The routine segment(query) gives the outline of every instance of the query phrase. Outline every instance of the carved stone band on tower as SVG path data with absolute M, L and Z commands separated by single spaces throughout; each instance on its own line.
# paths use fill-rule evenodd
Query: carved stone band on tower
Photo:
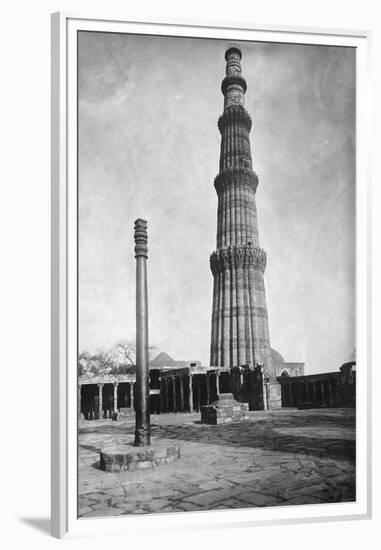
M 264 376 L 268 379 L 273 379 L 264 277 L 266 265 L 266 254 L 259 244 L 256 202 L 255 197 L 259 179 L 253 170 L 249 134 L 252 127 L 252 120 L 245 108 L 244 99 L 247 85 L 242 73 L 240 48 L 234 45 L 228 48 L 225 55 L 226 63 L 226 75 L 222 82 L 221 90 L 224 96 L 224 111 L 218 122 L 221 140 L 219 171 L 214 183 L 218 198 L 217 229 L 217 238 L 216 249 L 210 256 L 210 266 L 214 278 L 210 364 L 214 366 L 233 367 L 247 365 L 252 368 L 259 363 L 263 366 Z

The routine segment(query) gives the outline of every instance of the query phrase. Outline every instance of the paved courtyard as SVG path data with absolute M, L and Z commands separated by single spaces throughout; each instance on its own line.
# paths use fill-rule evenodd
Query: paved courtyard
M 154 438 L 178 440 L 181 446 L 181 457 L 178 461 L 151 469 L 117 474 L 104 472 L 99 469 L 99 448 L 112 443 L 125 443 L 133 441 L 134 419 L 126 421 L 89 421 L 79 428 L 79 517 L 95 517 L 115 515 L 171 512 L 320 503 L 351 501 L 355 500 L 355 413 L 353 409 L 282 410 L 275 412 L 250 412 L 250 421 L 218 426 L 201 425 L 199 413 L 151 415 L 151 433 Z

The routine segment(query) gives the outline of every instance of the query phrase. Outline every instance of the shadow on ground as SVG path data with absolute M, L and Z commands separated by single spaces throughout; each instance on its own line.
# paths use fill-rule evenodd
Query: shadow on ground
M 183 441 L 207 444 L 243 447 L 283 453 L 305 454 L 320 458 L 349 461 L 351 465 L 355 463 L 355 416 L 354 411 L 345 412 L 332 410 L 324 413 L 313 413 L 307 414 L 293 413 L 285 414 L 254 417 L 248 422 L 238 422 L 233 424 L 216 426 L 204 425 L 196 421 L 179 424 L 163 424 L 152 422 L 151 427 L 152 436 Z M 133 433 L 134 428 L 132 424 L 113 423 L 94 426 L 87 426 L 80 429 L 80 434 L 93 433 L 108 435 L 128 435 Z M 327 437 L 321 436 L 308 437 L 308 430 L 314 431 L 317 427 L 323 435 L 327 430 L 334 430 L 334 437 Z M 348 430 L 353 433 L 353 437 L 346 438 L 340 433 Z M 98 451 L 97 447 L 82 445 L 80 446 L 92 451 Z M 286 434 L 279 433 L 283 427 L 288 430 Z M 306 433 L 300 436 L 300 430 Z
M 270 427 L 257 429 L 252 433 L 242 442 L 242 437 L 239 433 L 244 426 L 240 423 L 236 423 L 238 434 L 232 434 L 231 431 L 225 432 L 225 426 L 219 426 L 209 427 L 201 431 L 196 428 L 188 426 L 177 426 L 169 433 L 161 426 L 152 426 L 152 435 L 160 437 L 173 438 L 182 441 L 197 441 L 204 444 L 223 445 L 235 446 L 258 449 L 275 452 L 296 454 L 300 453 L 317 457 L 338 460 L 345 460 L 351 463 L 355 463 L 355 441 L 341 439 L 321 438 L 311 438 L 302 436 L 282 435 Z

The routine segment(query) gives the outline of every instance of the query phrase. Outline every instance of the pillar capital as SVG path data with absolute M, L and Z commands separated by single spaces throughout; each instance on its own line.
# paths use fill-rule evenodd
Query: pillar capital
M 134 228 L 135 252 L 135 258 L 142 257 L 148 258 L 148 246 L 147 221 L 139 218 L 135 221 Z

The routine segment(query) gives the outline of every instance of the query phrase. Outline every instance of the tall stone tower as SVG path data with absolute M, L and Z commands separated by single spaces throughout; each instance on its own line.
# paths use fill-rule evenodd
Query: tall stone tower
M 218 127 L 221 134 L 221 146 L 219 172 L 214 183 L 218 198 L 217 247 L 210 257 L 211 270 L 214 278 L 210 364 L 214 366 L 233 367 L 247 365 L 252 368 L 259 364 L 263 366 L 264 376 L 273 379 L 264 278 L 266 263 L 266 254 L 259 243 L 256 204 L 255 197 L 259 179 L 253 170 L 249 134 L 253 123 L 244 105 L 244 97 L 247 86 L 241 70 L 241 50 L 236 46 L 230 46 L 225 53 L 226 65 L 226 74 L 221 87 L 224 98 L 224 111 L 218 122 Z

